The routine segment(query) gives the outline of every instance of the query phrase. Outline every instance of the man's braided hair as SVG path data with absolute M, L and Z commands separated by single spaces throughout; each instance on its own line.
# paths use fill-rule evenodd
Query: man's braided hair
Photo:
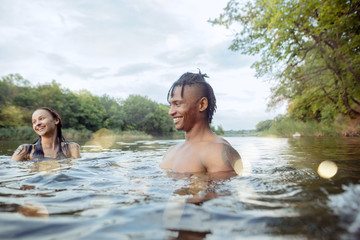
M 208 106 L 206 110 L 207 119 L 208 123 L 211 123 L 213 116 L 213 115 L 216 110 L 216 99 L 212 88 L 209 83 L 205 82 L 205 78 L 208 78 L 207 74 L 202 74 L 200 70 L 199 69 L 199 73 L 192 73 L 188 72 L 183 74 L 178 80 L 174 82 L 169 91 L 167 96 L 167 100 L 174 95 L 174 91 L 177 86 L 181 86 L 181 97 L 183 97 L 184 89 L 185 86 L 195 86 L 199 88 L 201 95 L 201 97 L 206 97 L 208 101 Z

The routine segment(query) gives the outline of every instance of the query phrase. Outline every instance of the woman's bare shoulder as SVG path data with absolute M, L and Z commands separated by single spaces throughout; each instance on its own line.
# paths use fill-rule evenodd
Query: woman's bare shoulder
M 78 143 L 72 142 L 67 142 L 63 144 L 67 144 L 69 148 L 70 152 L 72 158 L 79 158 L 81 157 L 80 152 L 80 145 Z
M 11 161 L 20 161 L 29 160 L 28 151 L 29 153 L 30 148 L 34 147 L 33 146 L 32 144 L 21 144 L 15 151 L 11 158 Z

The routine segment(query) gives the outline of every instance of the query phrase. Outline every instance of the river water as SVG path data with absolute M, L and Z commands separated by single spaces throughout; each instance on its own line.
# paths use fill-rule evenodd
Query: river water
M 30 162 L 10 162 L 10 156 L 19 143 L 11 142 L 0 142 L 0 239 L 188 239 L 360 239 L 360 138 L 271 138 L 249 137 L 228 137 L 227 139 L 240 153 L 244 162 L 244 170 L 239 176 L 227 177 L 202 174 L 187 175 L 174 173 L 160 169 L 159 164 L 163 154 L 167 148 L 184 140 L 146 140 L 126 142 L 117 142 L 105 149 L 94 146 L 82 145 L 82 158 L 73 160 Z M 318 171 L 319 167 L 326 171 Z

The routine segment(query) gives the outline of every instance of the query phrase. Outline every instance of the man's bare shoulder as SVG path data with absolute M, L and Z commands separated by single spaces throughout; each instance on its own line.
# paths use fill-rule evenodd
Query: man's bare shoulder
M 206 144 L 206 151 L 212 150 L 215 151 L 222 151 L 222 149 L 224 145 L 227 145 L 231 147 L 230 143 L 226 140 L 224 138 L 220 137 L 217 136 L 217 137 L 213 139 L 210 141 L 205 142 Z
M 184 143 L 180 143 L 175 145 L 174 145 L 168 148 L 167 150 L 163 156 L 163 158 L 164 158 L 171 154 L 175 152 L 184 145 Z
M 236 163 L 238 164 L 241 163 L 241 159 L 240 155 L 234 147 L 226 140 L 224 138 L 218 137 L 217 139 L 208 143 L 205 152 L 206 154 L 204 164 L 209 170 L 207 171 L 226 171 L 233 170 Z

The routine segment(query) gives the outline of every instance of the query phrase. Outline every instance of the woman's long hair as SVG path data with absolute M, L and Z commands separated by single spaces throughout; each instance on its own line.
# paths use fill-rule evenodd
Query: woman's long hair
M 66 144 L 66 141 L 62 134 L 62 123 L 60 115 L 53 109 L 52 109 L 48 107 L 42 107 L 35 110 L 45 110 L 49 112 L 52 116 L 54 119 L 58 119 L 60 121 L 57 125 L 57 135 L 59 142 L 59 148 L 56 157 L 58 159 L 68 158 L 69 152 L 68 144 Z M 41 143 L 41 136 L 39 136 L 39 138 L 32 144 L 34 144 L 34 148 L 33 159 L 37 159 L 41 160 L 44 159 L 44 154 L 43 149 Z M 62 142 L 64 142 L 65 152 L 65 154 L 63 153 L 62 148 Z M 29 155 L 31 151 L 31 148 L 29 148 L 29 153 L 28 151 Z

